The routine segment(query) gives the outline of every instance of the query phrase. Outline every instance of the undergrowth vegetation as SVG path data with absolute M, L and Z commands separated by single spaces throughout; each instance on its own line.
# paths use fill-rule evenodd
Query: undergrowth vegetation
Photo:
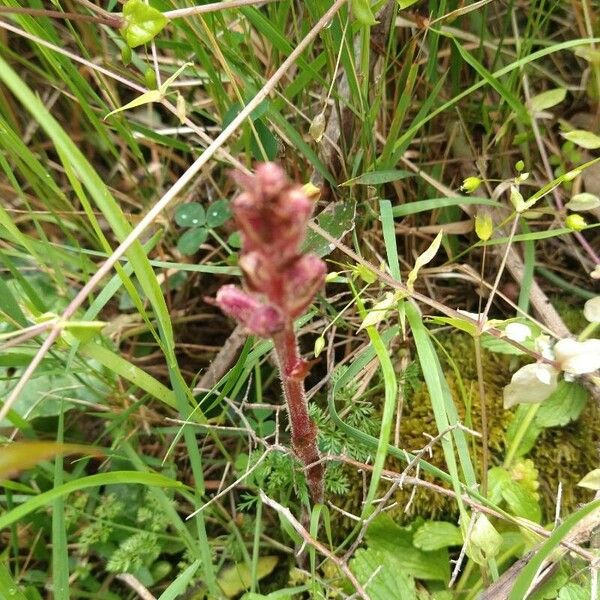
M 600 293 L 600 7 L 593 0 L 441 2 L 403 0 L 233 0 L 195 5 L 172 0 L 1 0 L 0 22 L 0 599 L 223 599 L 369 598 L 373 600 L 584 600 L 599 597 L 600 438 Z

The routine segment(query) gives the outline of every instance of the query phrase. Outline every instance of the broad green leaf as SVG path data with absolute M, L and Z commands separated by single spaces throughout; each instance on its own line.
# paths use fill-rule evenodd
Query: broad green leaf
M 600 198 L 596 195 L 586 192 L 575 194 L 565 206 L 572 211 L 588 211 L 600 207 Z
M 350 231 L 354 228 L 354 223 L 356 212 L 356 200 L 346 200 L 331 204 L 319 214 L 316 218 L 318 225 L 336 239 L 340 240 Z M 325 256 L 331 252 L 335 247 L 331 243 L 315 232 L 310 229 L 302 248 L 302 252 L 311 252 L 316 254 L 321 257 Z
M 366 537 L 369 548 L 395 556 L 400 568 L 417 579 L 432 580 L 447 582 L 450 576 L 448 553 L 443 549 L 427 552 L 415 547 L 413 543 L 413 534 L 410 529 L 401 527 L 395 523 L 389 515 L 379 515 L 371 524 L 367 530 Z
M 503 542 L 503 538 L 493 526 L 485 514 L 481 513 L 476 516 L 476 520 L 471 532 L 468 542 L 467 549 L 467 555 L 471 558 L 478 564 L 484 564 L 489 560 L 495 557 L 499 552 Z
M 600 148 L 600 136 L 585 130 L 575 130 L 560 134 L 565 138 L 577 145 L 587 149 L 596 149 Z
M 162 91 L 158 90 L 151 90 L 144 93 L 128 103 L 123 106 L 116 109 L 108 113 L 104 118 L 105 119 L 111 116 L 120 112 L 141 106 L 147 104 L 160 101 L 163 97 Z
M 352 12 L 357 21 L 364 25 L 371 26 L 376 24 L 377 22 L 374 16 L 371 8 L 371 4 L 370 0 L 351 0 Z
M 589 600 L 590 596 L 590 590 L 587 590 L 580 586 L 574 583 L 569 583 L 562 588 L 561 588 L 558 595 L 557 600 Z
M 587 474 L 579 481 L 578 486 L 590 489 L 596 490 L 600 490 L 600 469 L 595 469 Z
M 398 569 L 398 565 L 394 555 L 369 548 L 365 549 L 360 548 L 355 554 L 349 565 L 351 570 L 365 589 L 371 600 L 388 600 L 392 599 L 417 600 L 414 580 L 405 572 Z
M 223 593 L 226 597 L 231 598 L 250 588 L 252 581 L 252 572 L 246 563 L 238 563 L 222 570 L 218 577 L 217 582 Z M 258 558 L 256 577 L 259 580 L 269 575 L 275 568 L 279 560 L 278 556 L 264 556 Z
M 208 236 L 208 230 L 202 226 L 198 228 L 192 228 L 187 230 L 179 239 L 177 245 L 177 249 L 184 255 L 191 255 L 195 253 L 206 240 Z
M 340 186 L 365 185 L 378 185 L 403 179 L 414 176 L 414 173 L 402 170 L 383 170 L 381 171 L 375 171 L 366 173 L 343 182 Z
M 414 267 L 409 274 L 407 280 L 407 287 L 411 292 L 414 288 L 414 283 L 416 280 L 420 269 L 431 261 L 435 256 L 440 246 L 443 235 L 443 230 L 441 230 L 428 248 L 416 259 Z
M 511 481 L 511 477 L 508 471 L 501 467 L 494 467 L 488 470 L 488 498 L 492 503 L 497 504 L 502 500 L 502 487 L 509 481 Z
M 190 583 L 201 563 L 201 560 L 196 560 L 183 571 L 176 578 L 159 597 L 158 600 L 175 600 L 183 595 L 186 591 Z
M 208 208 L 207 213 L 207 224 L 209 228 L 213 228 L 221 226 L 231 218 L 231 211 L 230 202 L 225 199 L 214 201 Z
M 101 454 L 98 450 L 85 445 L 39 441 L 15 442 L 0 447 L 0 479 L 9 478 L 21 471 L 37 465 L 41 461 L 49 459 L 59 454 L 81 454 L 95 456 Z
M 563 426 L 578 418 L 585 405 L 588 395 L 586 389 L 578 383 L 561 380 L 557 388 L 549 398 L 542 403 L 535 417 L 535 423 L 538 427 L 545 428 L 550 427 Z
M 175 221 L 180 227 L 187 228 L 203 226 L 206 222 L 206 213 L 204 207 L 199 203 L 195 202 L 191 202 L 178 206 L 175 212 Z
M 169 20 L 161 12 L 145 3 L 143 0 L 129 0 L 124 4 L 123 11 L 123 17 L 125 21 L 125 25 L 121 28 L 121 32 L 130 48 L 134 48 L 151 41 L 166 25 Z
M 525 518 L 536 523 L 541 523 L 541 511 L 539 503 L 532 493 L 517 482 L 512 480 L 504 483 L 501 490 L 502 496 L 509 507 L 512 514 L 516 516 Z
M 555 88 L 531 97 L 528 103 L 529 108 L 534 112 L 540 112 L 548 109 L 562 102 L 566 96 L 566 89 L 562 88 Z
M 425 551 L 430 551 L 448 547 L 462 545 L 463 539 L 460 529 L 452 523 L 441 521 L 428 521 L 418 528 L 413 537 L 413 544 L 418 548 Z

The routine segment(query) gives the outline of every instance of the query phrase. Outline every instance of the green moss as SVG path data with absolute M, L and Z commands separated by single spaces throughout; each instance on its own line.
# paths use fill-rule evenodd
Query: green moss
M 590 498 L 590 492 L 575 485 L 586 473 L 597 467 L 600 426 L 598 408 L 590 401 L 580 418 L 567 426 L 544 430 L 527 458 L 531 459 L 539 472 L 539 495 L 544 517 L 552 520 L 555 510 L 555 499 L 559 481 L 563 484 L 561 508 L 563 515 L 575 508 L 577 504 Z M 444 363 L 445 375 L 461 420 L 481 432 L 481 412 L 473 342 L 469 336 L 461 333 L 453 333 L 440 340 L 454 363 L 462 381 L 462 387 L 449 362 Z M 489 438 L 490 467 L 502 464 L 505 452 L 505 433 L 513 418 L 513 412 L 503 408 L 503 389 L 517 366 L 513 364 L 514 357 L 483 351 L 482 356 Z M 429 395 L 424 384 L 407 398 L 403 407 L 400 434 L 400 446 L 410 451 L 417 451 L 428 443 L 428 435 L 435 436 L 437 432 Z M 405 510 L 413 490 L 407 487 L 395 494 L 396 507 L 392 512 L 397 519 L 408 520 L 417 515 L 434 519 L 454 519 L 458 516 L 454 499 L 418 487 L 406 513 Z M 360 512 L 363 485 L 361 475 L 350 473 L 350 492 L 339 499 L 338 505 L 354 515 Z M 481 439 L 469 436 L 472 458 L 478 477 L 481 470 Z M 427 460 L 436 466 L 446 469 L 441 445 L 436 444 Z M 385 467 L 401 473 L 406 464 L 391 458 Z M 421 473 L 424 480 L 441 483 Z

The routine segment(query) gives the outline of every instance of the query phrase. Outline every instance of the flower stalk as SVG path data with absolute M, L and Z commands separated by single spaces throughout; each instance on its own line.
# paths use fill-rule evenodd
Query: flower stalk
M 310 366 L 299 354 L 294 322 L 308 307 L 324 283 L 326 272 L 324 261 L 312 254 L 303 254 L 300 250 L 313 209 L 312 202 L 302 190 L 301 186 L 291 183 L 282 169 L 274 163 L 265 163 L 258 166 L 254 176 L 236 172 L 233 177 L 244 190 L 232 203 L 233 215 L 242 238 L 242 249 L 239 263 L 243 273 L 243 289 L 233 285 L 223 286 L 217 294 L 216 302 L 223 311 L 243 325 L 249 333 L 272 339 L 276 355 L 290 422 L 292 449 L 305 468 L 308 486 L 313 502 L 322 502 L 324 490 L 324 468 L 321 462 L 317 443 L 318 431 L 309 414 L 304 382 Z

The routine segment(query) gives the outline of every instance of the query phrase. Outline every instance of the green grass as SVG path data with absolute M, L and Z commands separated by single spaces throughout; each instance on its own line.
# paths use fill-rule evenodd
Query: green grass
M 416 598 L 415 586 L 435 600 L 473 599 L 531 549 L 534 557 L 515 579 L 510 598 L 523 598 L 543 560 L 560 562 L 549 598 L 575 591 L 590 595 L 590 550 L 554 553 L 595 504 L 562 506 L 563 525 L 553 527 L 554 514 L 543 514 L 539 523 L 516 521 L 541 509 L 538 494 L 555 494 L 558 481 L 548 481 L 541 460 L 531 468 L 524 460 L 542 455 L 548 440 L 593 429 L 592 399 L 585 410 L 566 392 L 559 413 L 567 416 L 541 433 L 534 421 L 544 405 L 495 412 L 495 399 L 519 367 L 532 361 L 502 339 L 505 323 L 519 314 L 537 332 L 541 304 L 559 297 L 557 319 L 580 320 L 584 302 L 598 295 L 592 277 L 600 235 L 594 213 L 584 213 L 588 226 L 580 233 L 566 227 L 564 205 L 574 193 L 593 190 L 598 149 L 567 143 L 561 134 L 573 129 L 597 131 L 600 13 L 592 2 L 464 3 L 338 2 L 325 23 L 313 29 L 334 1 L 277 0 L 173 18 L 151 41 L 129 50 L 120 32 L 93 17 L 122 10 L 121 4 L 3 0 L 0 4 L 0 397 L 1 442 L 40 440 L 84 444 L 104 449 L 102 457 L 40 456 L 36 467 L 0 474 L 0 595 L 31 600 L 51 593 L 56 599 L 131 599 L 138 593 L 116 576 L 125 571 L 154 598 L 341 598 L 353 593 L 349 580 L 325 555 L 333 551 L 356 576 L 370 598 Z M 301 354 L 313 362 L 307 385 L 325 462 L 328 505 L 309 506 L 303 472 L 293 459 L 271 342 L 250 337 L 228 341 L 233 325 L 210 302 L 220 286 L 240 279 L 233 219 L 216 226 L 194 255 L 181 255 L 175 212 L 182 203 L 231 200 L 238 191 L 229 174 L 266 159 L 277 160 L 295 181 L 320 185 L 315 212 L 328 211 L 317 222 L 338 241 L 338 249 L 311 231 L 309 242 L 336 273 L 298 324 Z M 418 272 L 414 297 L 401 292 L 378 325 L 361 328 L 365 315 L 391 291 L 406 292 L 403 281 L 442 227 L 445 231 L 438 254 Z M 420 527 L 439 527 L 458 527 L 467 551 L 428 534 L 436 548 L 420 547 Z M 106 116 L 158 85 L 186 64 L 162 100 Z M 530 97 L 557 87 L 567 90 L 566 100 L 538 116 L 530 111 Z M 562 465 L 578 503 L 593 497 L 573 484 L 597 457 Z M 455 309 L 479 313 L 490 294 L 491 338 Z M 259 490 L 289 510 L 305 528 L 304 537 L 260 498 Z M 489 240 L 478 239 L 472 225 L 476 214 L 490 214 L 494 229 Z M 509 200 L 509 186 L 517 183 L 531 210 L 518 216 Z M 501 265 L 504 254 L 522 263 L 523 277 L 517 281 Z M 369 3 L 381 22 L 371 28 L 354 18 Z M 187 7 L 171 0 L 150 1 L 161 13 Z M 324 113 L 326 137 L 314 139 L 310 125 Z M 470 195 L 459 188 L 469 176 L 481 177 L 482 185 Z M 473 531 L 480 510 L 487 510 L 492 530 Z M 226 595 L 225 575 L 237 568 L 236 594 Z M 467 342 L 453 349 L 451 331 L 460 329 Z M 493 470 L 482 475 L 482 443 Z M 474 337 L 482 355 L 464 356 Z M 316 358 L 311 351 L 320 335 L 326 344 Z M 540 347 L 528 342 L 528 355 L 540 358 Z M 277 567 L 265 574 L 264 565 L 275 555 Z M 216 381 L 205 376 L 210 365 L 218 369 Z M 85 15 L 68 20 L 55 12 Z M 550 333 L 557 320 L 540 323 Z M 586 374 L 588 390 L 598 380 Z

